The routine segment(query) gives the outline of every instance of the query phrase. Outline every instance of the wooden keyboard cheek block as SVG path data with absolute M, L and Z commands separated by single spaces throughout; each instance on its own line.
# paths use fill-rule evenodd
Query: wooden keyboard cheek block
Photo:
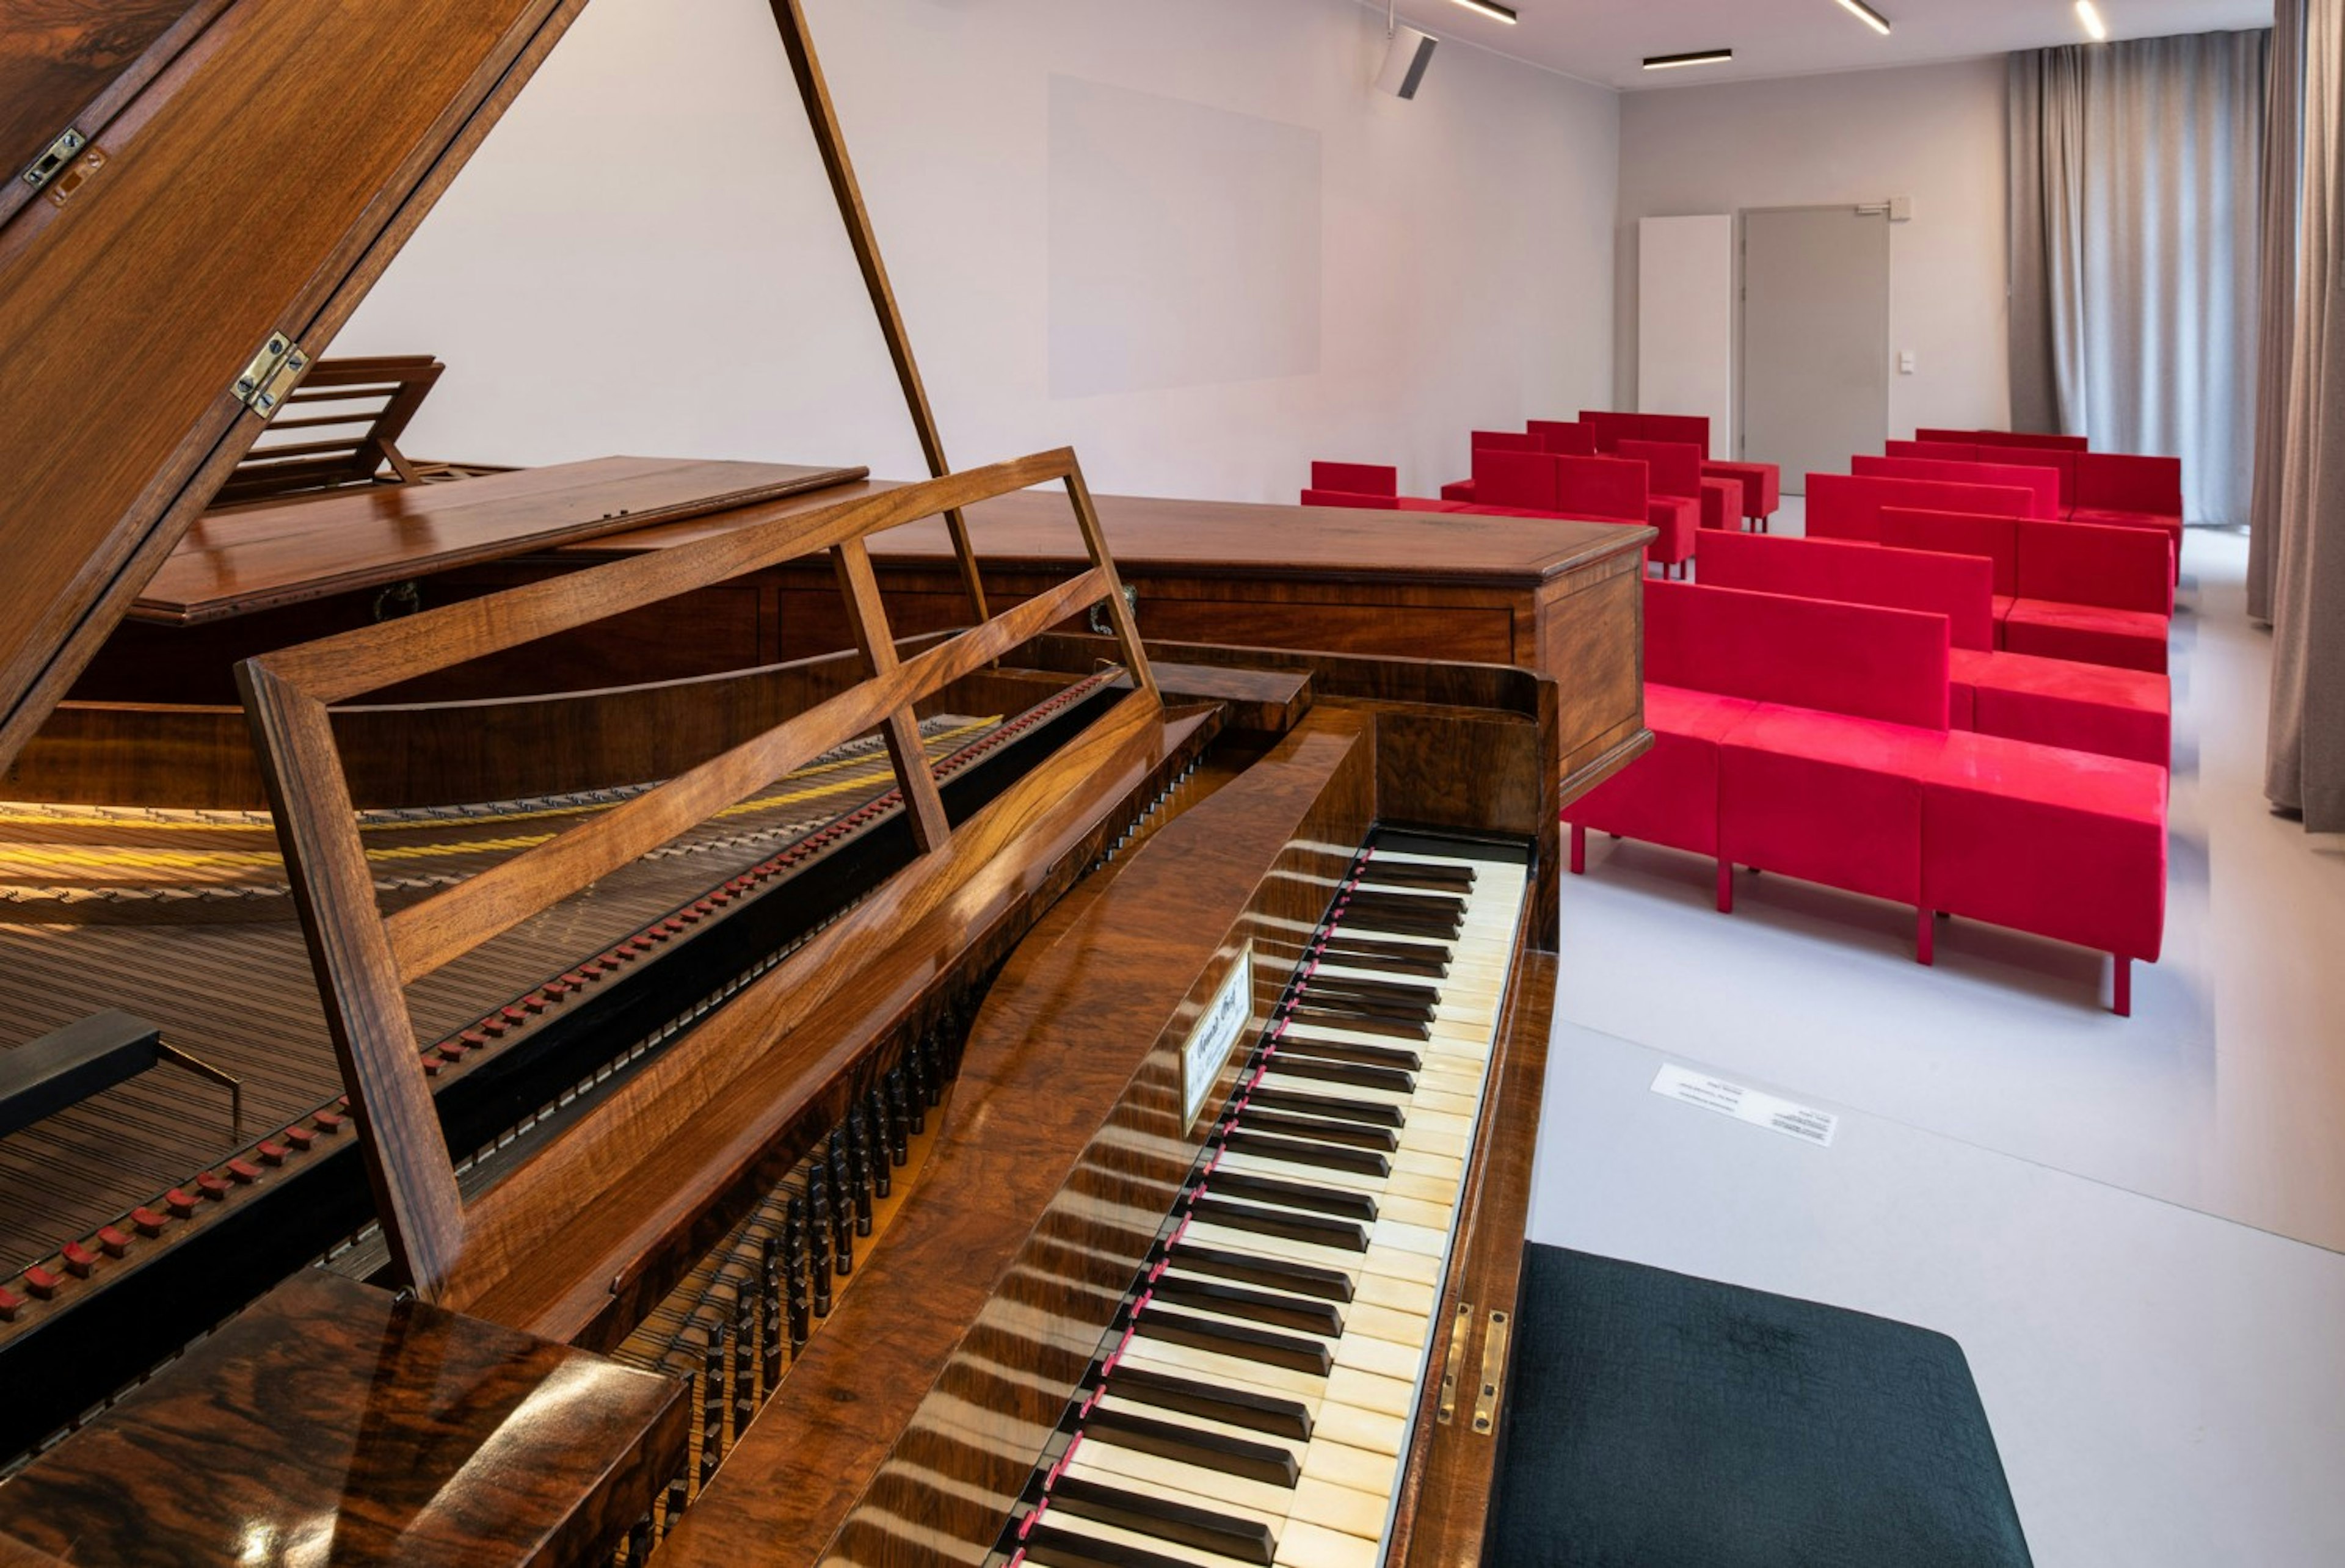
M 888 1521 L 919 1520 L 938 1537 L 979 1547 L 992 1541 L 1101 1340 L 1211 1125 L 1182 1127 L 1179 1047 L 1246 939 L 1254 942 L 1257 1027 L 1374 814 L 1375 763 L 1366 716 L 1325 707 L 1244 775 L 1172 820 L 1124 864 L 1086 883 L 1034 929 L 994 986 L 968 1045 L 947 1128 L 886 1246 L 858 1269 L 858 1285 L 662 1552 L 661 1563 L 901 1560 L 906 1546 Z

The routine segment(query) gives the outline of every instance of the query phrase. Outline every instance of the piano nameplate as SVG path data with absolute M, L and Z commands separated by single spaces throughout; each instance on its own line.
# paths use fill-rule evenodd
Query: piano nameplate
M 1208 1101 L 1238 1042 L 1246 1035 L 1253 1017 L 1252 943 L 1241 948 L 1238 957 L 1184 1043 L 1182 1062 L 1184 1128 L 1193 1128 Z

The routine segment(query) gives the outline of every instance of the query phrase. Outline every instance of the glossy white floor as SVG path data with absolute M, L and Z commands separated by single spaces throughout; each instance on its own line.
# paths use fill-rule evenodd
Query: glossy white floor
M 1911 960 L 1911 912 L 1773 878 L 1740 878 L 1735 916 L 1711 910 L 1710 862 L 1597 837 L 1587 877 L 1566 879 L 1559 1026 L 1542 1138 L 1534 1238 L 1879 1313 L 1950 1332 L 1971 1354 L 2038 1563 L 2332 1568 L 2345 1560 L 2345 841 L 2315 839 L 2269 814 L 2259 791 L 2269 642 L 2243 615 L 2244 539 L 2194 529 L 2175 650 L 2177 742 L 2167 955 L 2137 973 L 2134 1018 L 2106 1014 L 2106 959 L 1959 921 L 1941 927 L 1934 970 Z M 1838 1141 L 1827 1151 L 1650 1094 L 1655 1071 L 1680 1061 L 1842 1115 Z

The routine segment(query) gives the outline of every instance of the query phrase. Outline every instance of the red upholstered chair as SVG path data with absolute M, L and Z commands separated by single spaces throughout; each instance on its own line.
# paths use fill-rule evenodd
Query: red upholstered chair
M 2167 771 L 2147 764 L 2040 746 L 2005 736 L 1950 734 L 1934 770 L 1923 783 L 1922 906 L 2109 952 L 2115 958 L 2114 1012 L 2130 1015 L 2132 961 L 2155 962 L 2161 953 L 2167 879 Z
M 1397 495 L 1397 469 L 1391 466 L 1345 462 L 1315 461 L 1312 465 L 1310 490 L 1323 492 L 1344 492 L 1370 497 L 1392 497 Z
M 2021 447 L 2082 452 L 2089 449 L 2087 438 L 2058 434 L 2048 434 L 1977 430 L 1955 430 L 1924 428 L 1916 430 L 1917 440 Z
M 1694 553 L 1700 529 L 1699 501 L 1652 495 L 1648 467 L 1640 460 L 1604 457 L 1553 458 L 1559 486 L 1558 506 L 1563 514 L 1574 517 L 1650 523 L 1660 535 L 1649 551 L 1649 558 L 1667 571 L 1681 567 Z
M 1731 481 L 1741 488 L 1741 494 L 1740 516 L 1746 522 L 1755 525 L 1760 531 L 1766 531 L 1772 515 L 1780 508 L 1780 468 L 1774 464 L 1711 460 L 1702 463 L 1703 477 Z
M 1810 536 L 1881 542 L 1880 511 L 1890 507 L 2024 517 L 2034 501 L 2034 492 L 2023 487 L 1964 484 L 1932 481 L 1811 473 L 1807 478 L 1806 531 Z
M 1473 476 L 1477 506 L 1525 510 L 1550 513 L 1557 512 L 1560 504 L 1555 458 L 1544 452 L 1485 448 L 1475 450 Z
M 1709 461 L 1711 454 L 1711 425 L 1707 416 L 1646 413 L 1639 416 L 1641 439 L 1653 441 L 1690 443 L 1697 448 L 1700 461 Z
M 1900 549 L 1985 556 L 1993 564 L 1997 622 L 2001 622 L 2018 592 L 2017 517 L 1887 506 L 1880 511 L 1881 543 Z
M 1557 455 L 1576 456 L 1598 455 L 1594 439 L 1586 426 L 1575 421 L 1532 420 L 1528 423 L 1528 432 L 1538 440 L 1543 450 Z
M 1703 582 L 1714 586 L 1895 608 L 1946 616 L 1953 648 L 1990 652 L 1996 645 L 1993 562 L 1979 556 L 1878 547 L 1843 541 L 1788 539 L 1736 533 L 1723 540 L 1704 540 L 1701 556 Z
M 1891 440 L 1885 443 L 1884 451 L 1887 456 L 1952 461 L 1974 462 L 1984 460 L 1975 443 L 1964 442 Z
M 1642 416 L 1637 414 L 1582 410 L 1578 420 L 1589 433 L 1599 455 L 1609 455 L 1616 452 L 1619 440 L 1640 439 Z
M 1852 470 L 1855 475 L 2017 487 L 2030 491 L 2032 499 L 2027 516 L 2042 519 L 2057 519 L 2063 515 L 2059 475 L 2056 469 L 2044 465 L 1859 455 L 1852 459 Z
M 2162 532 L 2076 522 L 2021 522 L 2016 529 L 2018 596 L 2005 616 L 2003 646 L 2011 651 L 2165 673 L 2174 600 L 2170 547 Z
M 1698 524 L 1704 529 L 1723 530 L 1738 522 L 1741 515 L 1741 486 L 1730 481 L 1705 479 L 1700 448 L 1688 441 L 1623 440 L 1618 447 L 1619 457 L 1646 462 L 1652 495 L 1693 500 L 1698 507 Z
M 2070 515 L 2076 521 L 2156 530 L 2166 533 L 2174 549 L 2174 569 L 2178 576 L 2184 526 L 2180 460 L 2176 458 L 2085 452 L 2076 455 Z
M 1951 657 L 1954 704 L 1971 714 L 1965 728 L 2013 739 L 2137 761 L 2167 768 L 2171 762 L 2171 686 L 2167 675 L 2004 651 L 1988 652 L 1957 647 Z

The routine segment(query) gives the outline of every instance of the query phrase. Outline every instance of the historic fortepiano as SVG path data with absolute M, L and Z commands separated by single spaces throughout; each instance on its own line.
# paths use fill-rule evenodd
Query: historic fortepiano
M 856 498 L 711 491 L 706 537 L 259 657 L 241 672 L 269 812 L 169 804 L 219 738 L 217 711 L 145 711 L 108 738 L 120 806 L 17 802 L 0 814 L 30 917 L 5 929 L 20 1017 L 73 996 L 157 1003 L 260 1045 L 241 1063 L 257 1141 L 235 1133 L 205 1086 L 138 1080 L 0 1143 L 25 1161 L 5 1200 L 72 1239 L 0 1276 L 6 1452 L 41 1449 L 0 1491 L 0 1561 L 753 1561 L 1122 1563 L 1472 1561 L 1479 1540 L 1553 984 L 1559 686 L 1525 669 L 1142 642 L 1071 453 L 1047 454 Z M 36 174 L 0 204 L 0 473 L 15 572 L 0 589 L 0 762 L 18 757 L 299 372 L 574 9 L 561 5 L 214 3 L 106 7 L 102 38 L 5 34 L 0 79 L 81 128 L 61 163 L 21 124 Z M 644 685 L 433 703 L 431 681 L 807 559 L 831 572 L 847 637 L 839 652 Z M 989 618 L 963 512 L 1049 487 L 1082 543 L 1077 569 Z M 896 634 L 866 541 L 940 515 L 973 604 L 965 631 Z M 210 253 L 314 156 L 317 206 L 237 268 Z M 343 147 L 305 152 L 306 110 L 358 94 Z M 819 134 L 828 114 L 794 6 L 777 5 Z M 1591 682 L 1634 680 L 1634 636 L 1591 643 Z M 253 113 L 254 173 L 220 169 L 220 126 Z M 119 1180 L 84 1182 L 74 1162 L 113 1156 Z

